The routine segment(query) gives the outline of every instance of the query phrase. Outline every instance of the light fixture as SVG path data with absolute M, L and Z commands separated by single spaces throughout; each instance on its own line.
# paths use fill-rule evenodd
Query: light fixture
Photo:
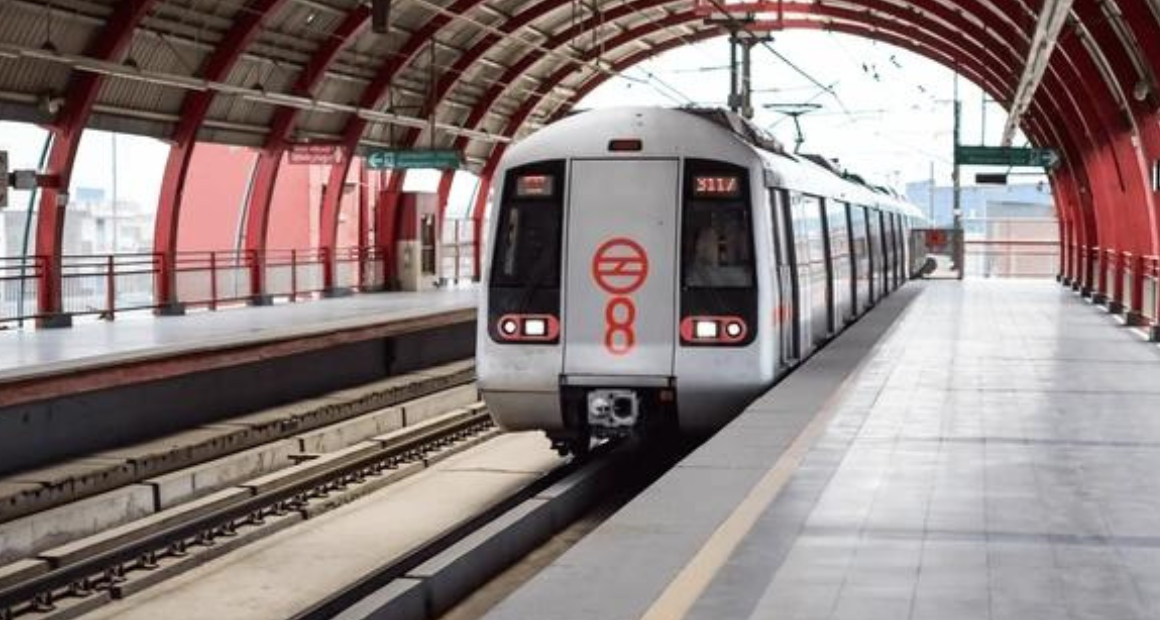
M 1137 102 L 1141 102 L 1145 101 L 1150 93 L 1151 90 L 1148 84 L 1145 80 L 1138 80 L 1133 89 L 1133 96 Z
M 501 323 L 501 330 L 506 334 L 510 335 L 514 335 L 518 329 L 518 325 L 516 321 L 512 319 L 507 319 Z
M 390 27 L 391 5 L 391 0 L 372 0 L 372 31 L 377 34 L 388 34 Z
M 695 322 L 695 326 L 694 334 L 697 339 L 716 339 L 718 336 L 718 325 L 716 321 L 710 320 L 699 320 Z
M 241 95 L 243 100 L 270 105 L 278 105 L 307 111 L 328 113 L 333 112 L 335 107 L 342 107 L 335 104 L 328 104 L 307 98 L 280 93 L 256 92 L 252 92 Z
M 524 321 L 524 336 L 541 337 L 547 335 L 547 322 L 543 319 L 528 319 Z

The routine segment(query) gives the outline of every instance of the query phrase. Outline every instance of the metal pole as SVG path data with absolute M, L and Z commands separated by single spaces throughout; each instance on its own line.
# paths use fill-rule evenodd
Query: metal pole
M 981 104 L 980 108 L 981 116 L 980 140 L 979 144 L 984 145 L 986 144 L 986 122 L 987 112 L 986 108 L 987 102 L 987 96 L 986 92 L 981 92 Z
M 23 232 L 18 300 L 19 308 L 18 326 L 23 327 L 24 321 L 24 301 L 26 290 L 26 268 L 31 231 L 31 225 L 36 213 L 37 197 L 39 189 L 35 188 L 29 193 L 29 203 Z M 54 135 L 51 131 L 47 133 L 37 167 L 38 171 L 44 170 Z
M 935 198 L 936 192 L 935 185 L 936 181 L 935 174 L 935 165 L 934 161 L 929 161 L 929 181 L 928 204 L 928 219 L 933 227 L 935 216 Z
M 117 135 L 115 132 L 111 134 L 111 150 L 112 158 L 111 167 L 112 183 L 111 192 L 112 198 L 111 247 L 111 253 L 115 254 L 118 250 L 118 204 L 117 149 Z
M 953 214 L 954 222 L 953 226 L 955 235 L 954 248 L 955 261 L 958 271 L 958 279 L 963 279 L 965 272 L 965 253 L 961 198 L 961 173 L 957 153 L 960 143 L 961 119 L 961 102 L 959 98 L 959 78 L 957 70 L 954 77 L 954 125 L 953 134 L 955 154 L 953 172 Z
M 115 257 L 112 253 L 106 256 L 106 314 L 105 319 L 111 321 L 115 319 L 116 294 L 115 290 L 116 282 L 115 270 L 116 268 Z
M 748 41 L 743 44 L 742 53 L 742 66 L 740 90 L 741 92 L 741 114 L 748 119 L 752 119 L 754 114 L 751 95 L 752 91 L 751 86 L 751 59 L 752 41 Z
M 210 275 L 210 293 L 209 310 L 216 310 L 218 297 L 217 274 L 217 260 L 215 251 L 211 251 L 209 255 Z
M 290 253 L 291 255 L 291 268 L 290 272 L 291 278 L 291 286 L 290 301 L 292 302 L 296 301 L 297 293 L 297 274 L 298 268 L 297 253 L 297 249 L 291 249 Z M 325 258 L 325 252 L 321 255 Z
M 738 73 L 738 56 L 737 52 L 738 42 L 738 37 L 736 31 L 730 33 L 730 93 L 728 103 L 730 110 L 734 112 L 739 112 Z

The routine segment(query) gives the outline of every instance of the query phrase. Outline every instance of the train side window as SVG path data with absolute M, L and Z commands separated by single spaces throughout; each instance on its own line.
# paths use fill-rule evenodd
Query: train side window
M 747 174 L 743 168 L 722 164 L 710 165 L 704 162 L 690 165 L 687 175 L 682 231 L 682 271 L 683 285 L 687 288 L 753 288 L 755 284 L 753 241 Z
M 559 287 L 564 169 L 562 161 L 534 164 L 509 171 L 505 180 L 497 230 L 490 282 L 492 286 L 507 287 L 534 285 L 551 288 Z

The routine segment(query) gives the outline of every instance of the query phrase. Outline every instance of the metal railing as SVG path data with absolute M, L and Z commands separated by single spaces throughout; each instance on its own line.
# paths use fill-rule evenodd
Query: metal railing
M 444 223 L 441 254 L 440 277 L 445 284 L 458 284 L 463 281 L 472 279 L 474 275 L 474 248 L 475 242 L 473 224 L 471 220 L 449 220 Z
M 978 277 L 1051 278 L 1059 274 L 1060 256 L 1060 245 L 1057 241 L 1039 240 L 981 240 L 968 238 L 965 242 L 965 261 L 966 275 Z
M 36 314 L 39 286 L 44 274 L 45 262 L 38 257 L 18 257 L 14 258 L 0 257 L 0 322 L 14 320 L 19 321 Z
M 328 289 L 375 290 L 384 288 L 386 274 L 383 249 L 375 247 L 345 247 L 332 251 L 326 248 L 271 250 L 261 254 L 247 251 L 180 251 L 172 260 L 171 271 L 167 271 L 166 259 L 161 253 L 64 255 L 59 266 L 62 313 L 79 316 L 89 315 L 112 321 L 119 312 L 156 309 L 163 305 L 158 290 L 162 278 L 172 277 L 175 301 L 186 306 L 215 310 L 223 306 L 246 304 L 259 295 L 292 302 L 318 298 Z M 41 317 L 37 301 L 49 268 L 46 257 L 0 258 L 0 326 L 20 325 Z M 262 284 L 260 292 L 254 285 L 259 278 Z
M 153 291 L 154 279 L 159 270 L 159 257 L 152 254 L 111 254 L 107 255 L 70 255 L 61 264 L 62 309 L 66 313 L 76 315 L 97 314 L 112 320 L 118 310 L 122 311 L 152 308 L 155 304 Z

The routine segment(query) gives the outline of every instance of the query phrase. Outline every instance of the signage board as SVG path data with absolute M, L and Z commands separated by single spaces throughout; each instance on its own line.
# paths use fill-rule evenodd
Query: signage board
M 975 176 L 977 184 L 1000 185 L 1006 185 L 1008 182 L 1008 175 L 1000 173 L 980 173 Z
M 955 160 L 957 165 L 990 165 L 1016 167 L 1039 167 L 1051 169 L 1057 166 L 1060 161 L 1059 154 L 1053 149 L 975 146 L 959 145 L 955 150 Z
M 367 168 L 373 170 L 396 169 L 436 169 L 453 170 L 461 167 L 461 157 L 459 151 L 449 150 L 390 150 L 377 149 L 368 151 L 365 161 Z
M 8 153 L 4 151 L 0 151 L 0 209 L 8 207 L 8 189 L 9 185 L 8 162 Z
M 336 144 L 293 144 L 288 153 L 288 163 L 295 165 L 331 165 L 341 163 L 341 154 Z

